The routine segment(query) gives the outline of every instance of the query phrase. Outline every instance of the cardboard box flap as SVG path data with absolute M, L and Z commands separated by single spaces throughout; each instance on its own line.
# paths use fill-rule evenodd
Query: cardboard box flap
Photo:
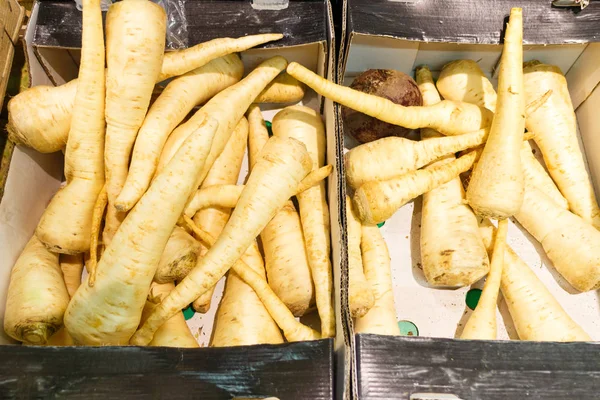
M 441 0 L 397 1 L 377 0 L 353 0 L 349 2 L 348 19 L 348 32 L 353 32 L 419 41 L 488 44 L 499 44 L 505 20 L 511 7 L 522 7 L 524 18 L 524 44 L 563 44 L 595 42 L 600 41 L 600 2 L 593 2 L 583 11 L 577 9 L 552 7 L 551 2 L 544 0 L 517 1 L 511 0 L 497 0 L 493 2 L 462 0 L 447 1 Z

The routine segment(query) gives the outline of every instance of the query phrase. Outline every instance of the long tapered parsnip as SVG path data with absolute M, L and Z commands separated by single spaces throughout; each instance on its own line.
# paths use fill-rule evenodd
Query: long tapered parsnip
M 50 252 L 34 234 L 25 247 L 12 269 L 8 288 L 4 318 L 4 330 L 11 337 L 24 343 L 43 345 L 62 326 L 63 318 L 69 299 L 69 295 L 63 279 L 59 263 L 59 254 Z
M 195 130 L 199 119 L 201 120 L 204 115 L 209 115 L 219 121 L 219 129 L 216 135 L 205 167 L 198 177 L 198 186 L 203 181 L 212 165 L 225 146 L 234 128 L 261 90 L 279 74 L 287 66 L 287 62 L 283 57 L 275 56 L 263 62 L 239 82 L 224 90 L 215 96 L 200 109 L 191 119 L 174 130 L 164 147 L 159 161 L 158 172 L 189 134 Z
M 74 254 L 90 250 L 91 223 L 95 202 L 104 184 L 104 165 L 103 160 L 105 125 L 104 116 L 105 75 L 104 70 L 104 46 L 102 22 L 99 0 L 90 0 L 85 2 L 88 12 L 83 12 L 81 63 L 79 73 L 79 79 L 65 156 L 65 174 L 67 185 L 56 193 L 42 216 L 36 231 L 38 239 L 54 252 Z
M 163 8 L 159 5 L 147 0 L 128 0 L 112 4 L 106 16 L 106 57 L 107 61 L 106 82 L 106 132 L 105 163 L 108 204 L 103 235 L 104 244 L 108 245 L 126 214 L 116 209 L 116 200 L 127 178 L 129 162 L 132 148 L 149 106 L 151 96 L 161 68 L 165 44 L 166 28 L 166 14 Z
M 361 243 L 361 224 L 355 211 L 354 206 L 349 196 L 346 196 L 346 210 L 348 247 L 348 280 L 349 284 L 348 293 L 348 300 L 351 317 L 358 318 L 365 316 L 375 303 L 375 297 L 373 291 L 365 277 L 360 245 Z
M 7 126 L 12 140 L 16 143 L 26 145 L 44 153 L 59 151 L 66 145 L 72 114 L 77 80 L 72 80 L 67 84 L 56 87 L 42 86 L 37 86 L 20 93 L 11 100 L 8 105 L 9 115 L 9 122 Z M 198 44 L 192 47 L 181 51 L 169 52 L 164 55 L 161 72 L 157 79 L 158 82 L 177 75 L 181 75 L 200 67 L 217 58 L 246 50 L 258 45 L 281 39 L 283 34 L 260 34 L 234 38 L 220 38 Z
M 65 285 L 68 291 L 69 297 L 72 297 L 77 289 L 81 283 L 83 268 L 83 254 L 79 254 L 73 255 L 62 254 L 59 258 L 60 268 L 62 272 L 64 280 Z
M 106 189 L 106 183 L 97 198 L 93 210 L 91 224 L 92 225 L 91 230 L 90 244 L 89 259 L 86 268 L 90 276 L 88 282 L 92 287 L 95 282 L 96 270 L 98 255 L 100 235 L 102 224 L 104 219 L 104 215 L 108 200 Z
M 600 211 L 585 164 L 584 157 L 580 149 L 577 134 L 577 122 L 567 85 L 566 79 L 557 66 L 543 64 L 538 61 L 532 61 L 525 64 L 523 69 L 525 94 L 526 101 L 530 101 L 546 91 L 552 90 L 552 94 L 546 102 L 534 112 L 526 117 L 526 129 L 536 132 L 535 142 L 539 146 L 548 170 L 561 192 L 568 201 L 571 211 L 596 227 L 600 229 Z
M 469 102 L 486 108 L 492 111 L 496 110 L 496 93 L 491 83 L 475 61 L 469 60 L 456 60 L 444 66 L 436 83 L 441 95 L 446 99 Z M 568 208 L 568 204 L 544 168 L 532 153 L 532 149 L 528 141 L 524 141 L 521 148 L 521 160 L 525 182 L 533 184 L 543 191 L 564 208 Z M 533 103 L 526 107 L 526 120 L 529 113 L 533 113 L 538 107 L 537 103 L 544 103 L 547 99 L 542 102 L 537 98 L 528 99 Z M 542 98 L 545 92 L 541 92 Z
M 524 182 L 520 152 L 523 140 L 525 121 L 522 60 L 523 56 L 522 38 L 523 34 L 522 8 L 512 8 L 506 31 L 499 73 L 497 107 L 490 130 L 489 136 L 479 161 L 472 172 L 467 192 L 467 201 L 478 215 L 496 218 L 507 218 L 517 213 L 523 200 Z
M 559 206 L 537 188 L 526 186 L 524 200 L 521 208 L 515 216 L 519 223 L 534 237 L 539 241 L 558 272 L 575 288 L 580 291 L 588 291 L 600 288 L 600 232 L 581 217 Z
M 443 101 L 432 106 L 424 107 L 406 107 L 394 103 L 389 100 L 335 84 L 317 75 L 296 62 L 292 62 L 287 68 L 287 73 L 307 85 L 318 93 L 338 103 L 388 123 L 405 127 L 410 129 L 427 128 L 432 128 L 445 135 L 458 135 L 478 130 L 490 126 L 493 114 L 489 110 L 467 103 L 448 101 Z
M 469 318 L 461 335 L 461 339 L 495 340 L 497 336 L 496 312 L 498 295 L 501 283 L 506 245 L 506 240 L 508 221 L 504 219 L 498 222 L 498 231 L 495 238 L 491 260 L 490 272 L 487 277 L 482 293 L 477 306 Z
M 295 316 L 302 316 L 314 304 L 315 298 L 314 271 L 312 277 L 308 256 L 306 238 L 299 214 L 291 200 L 288 200 L 263 229 L 260 235 L 262 245 L 265 256 L 265 266 L 269 285 L 275 293 Z M 252 168 L 260 158 L 262 150 L 269 139 L 268 133 L 260 110 L 256 105 L 252 105 L 248 112 L 248 116 L 250 124 L 249 145 L 249 161 Z
M 235 53 L 214 60 L 205 65 L 171 81 L 150 108 L 138 133 L 132 155 L 132 159 L 126 181 L 115 203 L 118 210 L 127 212 L 138 201 L 148 187 L 153 176 L 163 147 L 169 135 L 191 110 L 195 106 L 203 103 L 224 89 L 238 82 L 242 77 L 244 68 L 240 59 Z
M 16 143 L 31 147 L 42 153 L 50 153 L 59 151 L 66 146 L 78 84 L 76 79 L 57 87 L 41 85 L 33 87 L 20 93 L 8 102 L 8 123 L 6 127 L 10 140 Z
M 471 151 L 457 159 L 440 165 L 433 165 L 384 181 L 370 181 L 362 185 L 355 193 L 353 199 L 360 221 L 366 224 L 375 224 L 383 222 L 390 217 L 402 206 L 411 200 L 440 186 L 454 179 L 471 168 L 477 156 L 477 151 Z
M 96 281 L 93 287 L 83 284 L 70 302 L 65 315 L 65 325 L 69 333 L 77 343 L 98 345 L 115 344 L 126 344 L 138 326 L 149 287 L 168 239 L 189 197 L 195 189 L 197 173 L 201 170 L 207 158 L 213 137 L 217 128 L 217 122 L 209 117 L 201 128 L 187 140 L 161 174 L 155 178 L 149 189 L 128 215 L 103 254 L 97 266 Z
M 249 247 L 268 222 L 290 197 L 299 183 L 311 170 L 312 163 L 304 145 L 296 140 L 271 137 L 263 150 L 260 158 L 254 166 L 238 204 L 217 240 L 201 261 L 163 302 L 158 306 L 150 317 L 131 339 L 131 343 L 136 345 L 149 343 L 154 333 L 168 318 L 215 285 L 220 278 L 225 274 Z
M 186 207 L 185 214 L 190 218 L 200 210 L 205 208 L 214 207 L 233 208 L 235 207 L 244 188 L 244 185 L 214 185 L 203 189 L 199 189 Z M 305 191 L 319 183 L 330 175 L 333 170 L 333 165 L 327 165 L 316 170 L 314 170 L 301 181 L 296 191 L 296 195 Z
M 216 347 L 236 346 L 260 344 L 276 344 L 283 343 L 283 338 L 277 325 L 253 289 L 244 282 L 235 271 L 240 263 L 244 263 L 266 281 L 264 264 L 256 240 L 250 246 L 246 252 L 228 273 L 224 294 L 217 311 L 211 342 L 211 346 Z
M 330 258 L 330 224 L 329 211 L 326 196 L 325 181 L 321 183 L 306 190 L 297 195 L 302 223 L 302 229 L 306 243 L 306 250 L 314 284 L 316 302 L 321 322 L 321 337 L 335 337 L 335 315 L 332 298 L 333 288 L 332 268 Z M 272 122 L 272 129 L 275 136 L 295 138 L 304 143 L 313 161 L 313 172 L 325 164 L 326 144 L 325 128 L 318 112 L 305 106 L 296 105 L 287 107 L 275 115 Z
M 519 258 L 510 247 L 506 246 L 504 254 L 504 263 L 502 273 L 501 290 L 518 334 L 521 340 L 548 341 L 590 341 L 590 337 L 565 311 L 528 265 Z M 494 238 L 495 228 L 487 219 L 482 222 L 480 231 L 485 244 L 491 254 Z
M 291 312 L 272 290 L 264 278 L 245 263 L 243 259 L 239 259 L 232 267 L 232 271 L 242 279 L 254 291 L 277 324 L 283 332 L 287 342 L 320 339 L 319 333 L 308 327 L 296 320 Z M 210 248 L 214 246 L 216 241 L 211 235 L 198 228 L 189 217 L 184 217 L 185 221 L 195 234 L 202 238 L 203 244 Z
M 197 241 L 181 227 L 176 226 L 170 236 L 158 264 L 154 277 L 154 281 L 160 284 L 166 284 L 183 279 L 191 269 L 195 266 L 201 250 L 201 244 Z
M 148 345 L 151 346 L 175 347 L 182 348 L 198 348 L 199 346 L 186 322 L 182 312 L 179 312 L 164 323 L 157 331 L 153 339 Z M 151 285 L 149 294 L 143 309 L 141 320 L 143 321 L 150 315 L 152 311 L 161 300 L 173 290 L 175 286 L 172 282 L 168 283 L 160 284 L 153 282 Z
M 386 180 L 418 169 L 442 157 L 463 150 L 476 147 L 484 143 L 488 135 L 488 130 L 480 130 L 475 132 L 449 137 L 437 137 L 424 141 L 414 141 L 409 139 L 397 137 L 388 137 L 357 146 L 344 155 L 347 184 L 356 189 L 366 182 L 376 180 Z
M 387 246 L 377 226 L 365 226 L 363 225 L 361 229 L 361 244 L 362 262 L 366 279 L 373 292 L 375 301 L 373 306 L 363 317 L 357 318 L 354 323 L 354 329 L 356 333 L 367 333 L 387 335 L 400 335 L 400 330 L 397 322 L 392 283 L 390 257 Z
M 255 103 L 293 103 L 301 101 L 304 97 L 305 93 L 305 86 L 300 82 L 286 73 L 282 73 L 273 80 L 258 96 L 255 100 Z
M 479 232 L 478 222 L 472 210 L 465 202 L 465 193 L 461 181 L 458 177 L 423 195 L 420 242 L 421 260 L 424 275 L 430 284 L 438 286 L 448 286 L 452 287 L 469 285 L 477 281 L 489 271 L 489 260 Z M 426 66 L 416 69 L 416 80 L 422 95 L 424 105 L 430 105 L 440 101 L 440 97 L 436 89 L 430 71 Z M 441 135 L 436 131 L 424 127 L 421 131 L 421 137 L 425 142 Z M 451 154 L 431 165 L 441 165 L 456 158 Z
M 204 189 L 208 189 L 214 185 L 229 184 L 233 184 L 237 182 L 240 172 L 247 144 L 248 132 L 248 123 L 246 118 L 242 117 L 235 128 L 223 150 L 214 163 L 203 183 L 200 190 Z M 214 236 L 218 236 L 227 222 L 231 214 L 231 210 L 227 208 L 217 207 L 202 209 L 194 218 L 195 223 L 201 228 Z M 193 302 L 193 306 L 196 311 L 203 313 L 207 312 L 210 308 L 212 298 L 214 291 L 213 287 Z M 204 247 L 202 253 L 205 254 L 206 250 Z

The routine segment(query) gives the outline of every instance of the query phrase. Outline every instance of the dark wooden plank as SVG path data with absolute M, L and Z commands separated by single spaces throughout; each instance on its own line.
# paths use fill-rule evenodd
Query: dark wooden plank
M 281 399 L 333 399 L 333 339 L 308 342 L 225 348 L 183 349 L 139 347 L 58 347 L 0 346 L 0 398 L 53 398 L 98 399 L 121 398 L 169 398 L 230 399 L 235 396 L 275 396 Z
M 282 32 L 286 36 L 281 40 L 258 47 L 283 47 L 327 40 L 327 18 L 324 0 L 318 1 L 303 1 L 291 2 L 287 9 L 278 11 L 253 9 L 249 1 L 184 1 L 187 26 L 187 36 L 185 40 L 189 46 L 219 37 L 236 37 L 259 33 Z M 81 48 L 81 13 L 77 10 L 74 1 L 41 1 L 39 5 L 38 17 L 32 45 L 41 47 Z
M 357 335 L 356 342 L 358 389 L 360 399 L 408 399 L 410 394 L 422 392 L 452 393 L 463 399 L 476 400 L 537 399 L 598 399 L 600 387 L 600 345 L 595 343 L 552 343 L 508 341 L 470 341 L 447 339 L 392 337 L 373 335 Z
M 462 0 L 422 0 L 411 2 L 379 0 L 349 0 L 349 31 L 375 35 L 383 35 L 418 41 L 499 44 L 504 22 L 512 6 L 523 7 L 524 23 L 524 44 L 553 44 L 592 42 L 600 42 L 600 1 L 592 1 L 588 7 L 583 10 L 576 8 L 559 8 L 551 6 L 551 0 L 530 0 L 526 1 L 508 0 L 490 0 L 484 1 Z

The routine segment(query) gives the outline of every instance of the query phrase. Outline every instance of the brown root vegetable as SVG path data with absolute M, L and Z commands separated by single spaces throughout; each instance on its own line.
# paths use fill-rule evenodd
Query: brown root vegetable
M 349 87 L 359 91 L 385 98 L 395 103 L 405 106 L 422 106 L 422 96 L 416 83 L 410 76 L 399 71 L 380 69 L 370 69 L 357 76 Z M 367 143 L 385 137 L 393 136 L 404 137 L 410 133 L 411 129 L 387 123 L 347 107 L 342 107 L 342 115 L 346 132 L 361 143 Z

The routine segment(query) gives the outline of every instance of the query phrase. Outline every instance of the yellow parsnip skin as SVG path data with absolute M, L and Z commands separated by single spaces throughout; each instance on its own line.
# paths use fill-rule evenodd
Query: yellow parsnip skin
M 523 69 L 526 101 L 532 101 L 548 90 L 552 90 L 550 97 L 541 107 L 526 117 L 526 128 L 536 133 L 535 141 L 541 150 L 544 160 L 550 174 L 564 196 L 568 201 L 571 211 L 596 227 L 600 229 L 600 210 L 586 169 L 583 155 L 580 149 L 577 134 L 577 122 L 567 85 L 566 79 L 557 66 L 543 64 L 538 61 L 532 61 L 525 64 Z
M 77 289 L 80 285 L 82 276 L 83 268 L 83 254 L 71 255 L 62 254 L 59 259 L 61 271 L 62 271 L 65 284 L 68 291 L 69 297 L 72 297 Z
M 154 333 L 168 318 L 215 285 L 220 278 L 229 270 L 247 249 L 273 216 L 293 194 L 298 184 L 311 171 L 312 163 L 304 145 L 295 139 L 285 139 L 271 137 L 263 150 L 261 158 L 254 166 L 239 201 L 223 231 L 209 251 L 202 257 L 201 261 L 163 302 L 158 306 L 150 317 L 131 339 L 132 344 L 146 344 L 151 341 Z
M 522 145 L 525 122 L 525 115 L 522 62 L 523 56 L 522 38 L 523 34 L 522 9 L 512 8 L 506 31 L 499 73 L 497 106 L 486 145 L 480 158 L 472 173 L 467 191 L 467 201 L 477 215 L 499 219 L 511 217 L 518 211 L 523 200 L 524 182 L 520 151 Z
M 296 62 L 291 62 L 287 69 L 288 74 L 307 85 L 318 93 L 338 103 L 388 123 L 414 129 L 429 127 L 437 130 L 444 135 L 458 135 L 489 127 L 492 119 L 493 114 L 488 110 L 468 103 L 445 101 L 429 107 L 405 107 L 394 103 L 386 99 L 341 86 L 327 80 L 312 72 Z
M 456 60 L 443 67 L 437 82 L 437 86 L 441 94 L 445 99 L 469 102 L 486 108 L 495 112 L 497 96 L 491 83 L 474 60 Z M 525 140 L 521 148 L 521 160 L 525 183 L 534 185 L 543 191 L 564 208 L 568 209 L 568 203 L 544 168 L 533 154 L 529 142 Z M 525 100 L 536 103 L 546 92 L 540 92 L 538 97 Z M 537 107 L 526 108 L 526 121 L 528 112 L 533 113 Z
M 469 285 L 477 281 L 489 271 L 489 260 L 479 232 L 478 222 L 472 210 L 465 202 L 465 194 L 461 180 L 457 177 L 449 182 L 423 194 L 420 244 L 422 265 L 424 274 L 427 280 L 431 285 L 456 287 Z M 428 105 L 440 101 L 440 97 L 436 89 L 430 72 L 427 67 L 421 67 L 416 70 L 416 80 L 423 97 L 423 104 Z M 425 143 L 432 138 L 441 136 L 438 132 L 424 127 L 421 131 L 421 137 Z M 454 159 L 455 155 L 451 154 L 430 165 L 442 165 Z
M 356 319 L 354 325 L 354 329 L 356 333 L 368 333 L 386 335 L 400 335 L 400 330 L 397 322 L 392 283 L 390 259 L 388 248 L 377 226 L 367 226 L 363 225 L 361 229 L 361 247 L 362 259 L 365 277 L 373 292 L 375 300 L 373 307 L 362 317 Z
M 317 307 L 321 321 L 322 337 L 335 337 L 335 315 L 332 298 L 333 288 L 332 268 L 329 256 L 331 247 L 330 242 L 330 218 L 326 195 L 325 181 L 318 184 L 297 195 L 308 260 L 310 266 L 315 289 Z M 325 164 L 326 142 L 325 128 L 318 112 L 305 106 L 290 106 L 282 110 L 273 118 L 272 127 L 274 136 L 295 138 L 304 143 L 313 161 L 313 172 Z
M 600 232 L 581 217 L 559 206 L 537 188 L 527 186 L 522 207 L 515 216 L 519 223 L 533 236 L 541 243 L 546 253 L 556 269 L 573 287 L 580 291 L 588 291 L 600 288 Z
M 300 82 L 286 73 L 282 73 L 273 80 L 259 95 L 256 99 L 254 103 L 295 103 L 300 101 L 304 98 L 305 92 L 305 86 Z
M 502 273 L 501 290 L 520 339 L 523 340 L 568 342 L 573 341 L 587 341 L 591 340 L 590 336 L 569 316 L 528 265 L 519 258 L 510 247 L 506 246 L 504 256 L 504 263 Z M 491 253 L 495 232 L 495 228 L 488 220 L 484 220 L 480 229 L 483 240 L 487 248 Z
M 362 259 L 360 246 L 361 242 L 361 224 L 355 211 L 351 200 L 347 195 L 346 200 L 346 213 L 348 237 L 348 280 L 349 284 L 348 293 L 348 300 L 351 316 L 354 318 L 359 318 L 365 316 L 370 309 L 374 306 L 375 298 L 373 291 L 368 282 L 365 276 Z
M 104 243 L 108 246 L 126 214 L 116 209 L 116 200 L 127 179 L 130 156 L 138 132 L 146 115 L 155 83 L 158 78 L 163 60 L 166 31 L 166 13 L 162 7 L 148 0 L 128 0 L 115 3 L 110 7 L 106 17 L 106 136 L 105 163 L 108 204 L 103 235 Z
M 166 284 L 183 279 L 191 269 L 195 266 L 200 253 L 201 247 L 200 243 L 197 241 L 181 227 L 176 226 L 170 236 L 158 264 L 154 279 L 158 284 Z
M 43 345 L 61 327 L 65 310 L 69 301 L 69 295 L 63 279 L 59 263 L 59 255 L 49 251 L 34 234 L 27 244 L 12 269 L 8 288 L 4 318 L 4 330 L 11 337 L 27 344 Z
M 161 174 L 155 178 L 149 189 L 128 215 L 103 254 L 97 266 L 96 281 L 93 287 L 88 284 L 89 276 L 73 297 L 65 314 L 65 325 L 69 333 L 77 343 L 90 345 L 127 344 L 131 336 L 138 327 L 148 291 L 159 261 L 171 233 L 184 208 L 186 201 L 196 188 L 195 176 L 202 168 L 207 158 L 214 135 L 217 129 L 217 122 L 209 118 L 196 133 L 190 136 Z
M 58 253 L 73 254 L 85 252 L 90 249 L 91 227 L 92 216 L 96 200 L 104 184 L 104 165 L 103 160 L 105 125 L 104 116 L 105 75 L 104 70 L 104 46 L 101 11 L 98 0 L 86 2 L 89 12 L 83 14 L 81 64 L 73 114 L 65 156 L 65 176 L 68 184 L 57 192 L 44 212 L 36 230 L 37 238 L 51 250 Z

